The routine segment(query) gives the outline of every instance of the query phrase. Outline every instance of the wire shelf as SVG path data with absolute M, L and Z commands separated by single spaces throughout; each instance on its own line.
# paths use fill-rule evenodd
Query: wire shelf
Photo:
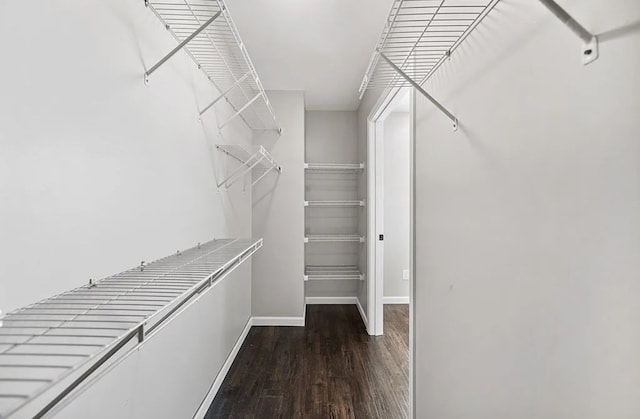
M 361 200 L 328 200 L 326 201 L 304 201 L 305 207 L 365 207 L 365 201 Z
M 281 173 L 282 169 L 267 150 L 262 146 L 256 147 L 254 153 L 247 151 L 244 147 L 237 145 L 219 145 L 215 147 L 240 163 L 240 166 L 236 169 L 222 181 L 217 184 L 218 188 L 223 186 L 227 189 L 240 179 L 244 178 L 245 175 L 250 174 L 253 169 L 262 171 L 252 183 L 252 187 L 272 171 L 276 171 L 277 173 Z
M 307 234 L 304 239 L 305 243 L 324 242 L 351 242 L 364 243 L 366 238 L 357 234 Z
M 262 246 L 262 241 L 228 239 L 213 241 L 156 261 L 86 285 L 6 314 L 2 319 L 0 330 L 0 418 L 6 418 L 20 410 L 23 406 L 42 395 L 46 399 L 54 386 L 65 385 L 78 374 L 89 371 L 135 336 L 140 342 L 192 298 L 200 293 L 233 267 L 242 262 Z M 71 392 L 74 388 L 67 387 L 64 391 Z M 43 405 L 51 401 L 43 400 Z
M 364 163 L 347 164 L 333 163 L 305 163 L 305 169 L 312 171 L 356 171 L 364 169 L 365 167 Z
M 213 18 L 213 21 L 183 47 L 186 52 L 223 95 L 204 109 L 201 114 L 211 107 L 223 96 L 236 112 L 236 115 L 218 125 L 221 129 L 235 116 L 241 116 L 251 129 L 279 129 L 274 112 L 243 42 L 223 0 L 147 0 L 145 3 L 156 15 L 178 42 L 183 43 Z
M 307 265 L 305 268 L 305 273 L 304 280 L 307 281 L 334 280 L 364 280 L 364 276 L 360 271 L 358 267 L 354 265 Z
M 465 38 L 492 9 L 499 0 L 395 0 L 360 87 L 360 99 L 367 88 L 400 88 L 410 86 L 409 82 L 398 74 L 396 70 L 381 57 L 382 53 L 417 84 L 422 85 L 452 53 Z

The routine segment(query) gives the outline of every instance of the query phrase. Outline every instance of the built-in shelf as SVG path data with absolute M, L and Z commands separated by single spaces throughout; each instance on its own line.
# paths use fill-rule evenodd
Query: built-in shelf
M 48 413 L 71 392 L 99 372 L 99 368 L 109 362 L 116 362 L 136 345 L 149 338 L 203 292 L 249 257 L 262 246 L 262 240 L 221 239 L 208 242 L 147 264 L 143 262 L 132 269 L 63 293 L 9 313 L 1 318 L 0 337 L 0 417 L 48 417 Z
M 305 207 L 365 207 L 365 201 L 361 200 L 326 200 L 324 201 L 304 201 Z
M 356 280 L 364 280 L 364 274 L 362 274 L 357 266 L 353 265 L 307 265 L 305 268 L 305 272 L 304 281 L 318 281 L 331 280 L 335 281 Z
M 347 164 L 335 163 L 305 163 L 305 169 L 311 171 L 356 171 L 364 169 L 365 167 L 364 163 Z
M 217 149 L 223 152 L 230 157 L 238 161 L 240 164 L 236 169 L 223 180 L 217 184 L 218 188 L 223 187 L 227 189 L 240 179 L 244 178 L 245 175 L 250 174 L 253 169 L 257 169 L 262 171 L 251 184 L 252 187 L 272 171 L 281 173 L 282 169 L 273 158 L 266 149 L 262 146 L 257 147 L 253 153 L 248 151 L 243 147 L 238 145 L 216 145 Z
M 305 177 L 306 193 L 304 205 L 310 209 L 305 211 L 305 269 L 304 276 L 306 297 L 311 298 L 318 297 L 338 299 L 357 294 L 358 282 L 365 278 L 359 267 L 360 253 L 364 250 L 365 236 L 359 233 L 360 217 L 364 215 L 365 200 L 357 199 L 360 195 L 360 176 L 364 173 L 365 163 L 307 162 L 305 166 Z M 336 152 L 333 156 L 339 159 L 346 156 Z M 308 159 L 314 160 L 313 153 Z M 320 299 L 313 303 L 321 303 Z M 351 162 L 358 158 L 352 157 Z
M 355 234 L 307 234 L 304 239 L 305 243 L 324 242 L 353 242 L 364 243 L 366 237 Z

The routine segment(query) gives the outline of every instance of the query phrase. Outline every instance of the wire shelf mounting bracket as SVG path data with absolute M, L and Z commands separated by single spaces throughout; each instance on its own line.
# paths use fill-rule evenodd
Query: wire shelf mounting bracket
M 229 105 L 231 117 L 218 124 L 220 131 L 232 120 L 238 117 L 252 130 L 274 130 L 280 134 L 282 133 L 271 104 L 224 0 L 145 0 L 145 5 L 158 19 L 177 42 L 178 46 L 145 73 L 145 81 L 155 71 L 180 50 L 184 51 L 197 67 L 213 85 L 217 93 L 212 102 L 198 111 L 201 122 L 204 114 L 223 99 Z
M 582 60 L 584 65 L 589 64 L 597 59 L 599 55 L 598 44 L 598 38 L 578 22 L 554 0 L 540 0 L 541 3 L 548 8 L 548 9 L 583 41 L 582 50 Z
M 216 148 L 241 164 L 225 178 L 220 182 L 216 184 L 218 188 L 224 187 L 225 190 L 228 189 L 239 180 L 252 173 L 253 169 L 261 169 L 262 173 L 251 183 L 252 187 L 273 171 L 279 174 L 282 173 L 282 167 L 278 164 L 267 150 L 263 146 L 259 146 L 256 152 L 252 154 L 240 146 L 234 145 L 216 145 Z
M 204 23 L 194 32 L 185 39 L 177 46 L 164 57 L 148 70 L 145 72 L 144 77 L 145 84 L 148 84 L 148 78 L 160 67 L 181 50 L 190 42 L 210 25 L 221 15 L 222 11 L 221 10 L 216 13 Z M 145 6 L 149 7 L 148 6 L 148 0 L 145 0 Z
M 447 116 L 453 123 L 453 130 L 457 132 L 458 126 L 458 119 L 441 104 L 432 96 L 423 89 L 420 85 L 404 72 L 395 64 L 382 52 L 378 51 L 382 59 L 386 62 L 403 78 L 410 84 L 420 93 L 436 106 L 439 110 Z
M 229 87 L 227 90 L 222 93 L 213 101 L 203 109 L 200 113 L 200 117 L 206 112 L 213 107 L 216 103 L 220 101 L 221 99 L 226 98 L 227 94 L 228 94 L 243 82 L 248 76 L 252 74 L 250 70 L 243 76 Z
M 456 131 L 459 125 L 457 117 L 421 87 L 437 70 L 442 64 L 450 60 L 456 50 L 490 12 L 500 0 L 394 0 L 383 30 L 373 51 L 359 90 L 361 100 L 367 89 L 383 88 L 389 92 L 406 87 L 413 87 L 430 101 L 453 122 L 453 127 Z

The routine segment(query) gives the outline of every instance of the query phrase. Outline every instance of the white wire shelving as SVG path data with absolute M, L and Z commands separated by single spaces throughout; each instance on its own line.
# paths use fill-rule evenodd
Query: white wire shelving
M 335 172 L 356 171 L 363 170 L 365 167 L 364 163 L 347 164 L 335 163 L 305 163 L 305 169 L 309 171 Z
M 274 170 L 277 174 L 281 173 L 282 169 L 273 158 L 269 152 L 262 146 L 256 147 L 254 152 L 247 151 L 244 147 L 237 145 L 223 145 L 219 144 L 215 147 L 241 164 L 234 170 L 223 180 L 217 184 L 218 188 L 223 187 L 227 189 L 239 180 L 252 173 L 254 169 L 260 171 L 250 185 L 253 186 Z
M 225 239 L 212 241 L 147 264 L 142 262 L 140 266 L 38 302 L 4 315 L 0 329 L 0 418 L 8 418 L 16 414 L 23 415 L 27 403 L 30 417 L 42 417 L 104 366 L 154 334 L 165 321 L 177 315 L 187 303 L 248 258 L 262 246 L 262 240 Z
M 413 86 L 430 100 L 457 125 L 457 118 L 420 87 L 454 51 L 467 36 L 500 0 L 395 0 L 372 56 L 360 87 L 360 98 L 368 88 L 387 88 L 392 89 Z
M 304 279 L 306 281 L 333 281 L 364 280 L 364 274 L 360 272 L 359 268 L 355 265 L 306 265 Z
M 312 201 L 304 201 L 304 206 L 307 207 L 365 207 L 365 201 L 363 200 L 314 200 Z
M 459 123 L 455 115 L 421 87 L 454 52 L 458 47 L 501 0 L 394 0 L 393 4 L 364 76 L 359 90 L 361 99 L 367 89 L 374 88 L 398 89 L 412 86 L 430 101 L 453 122 L 455 130 Z M 598 58 L 598 38 L 578 22 L 554 0 L 539 0 L 543 5 L 582 40 L 581 56 L 584 64 L 589 64 Z
M 304 243 L 320 243 L 343 242 L 348 242 L 365 243 L 365 237 L 357 234 L 307 234 L 304 239 Z
M 221 93 L 200 111 L 201 116 L 224 98 L 230 104 L 234 111 L 233 115 L 219 122 L 219 129 L 223 128 L 236 117 L 240 116 L 251 129 L 279 129 L 274 111 L 244 44 L 223 0 L 145 0 L 145 5 L 152 10 L 178 43 L 176 47 L 145 72 L 145 82 L 162 65 L 180 50 L 184 50 Z

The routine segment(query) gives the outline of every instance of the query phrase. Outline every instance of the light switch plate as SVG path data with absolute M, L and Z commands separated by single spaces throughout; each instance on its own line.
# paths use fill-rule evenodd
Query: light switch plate
M 407 281 L 409 280 L 409 271 L 410 270 L 406 269 L 404 270 L 403 271 L 402 279 L 404 280 Z

